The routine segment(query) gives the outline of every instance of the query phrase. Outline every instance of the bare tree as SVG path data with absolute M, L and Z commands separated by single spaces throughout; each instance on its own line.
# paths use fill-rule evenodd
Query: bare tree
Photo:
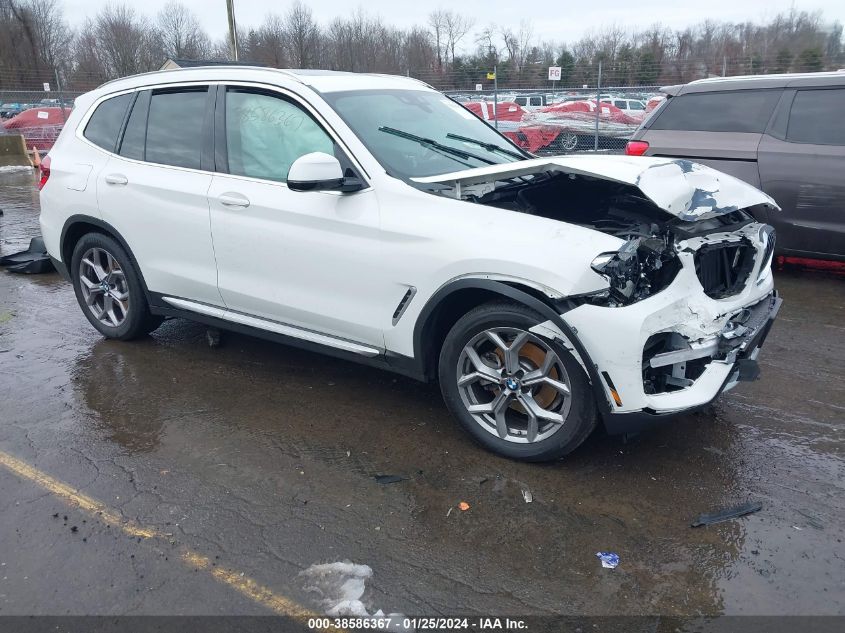
M 472 28 L 474 24 L 474 19 L 468 16 L 464 16 L 458 13 L 451 11 L 447 11 L 443 14 L 444 20 L 444 27 L 446 39 L 446 45 L 451 56 L 451 61 L 454 66 L 456 54 L 456 47 Z
M 28 0 L 21 5 L 31 18 L 30 22 L 31 33 L 37 58 L 44 66 L 54 71 L 66 62 L 69 56 L 73 39 L 73 32 L 65 21 L 61 4 L 51 0 Z
M 510 29 L 502 27 L 499 32 L 508 55 L 509 59 L 513 65 L 514 69 L 518 74 L 522 72 L 530 53 L 530 44 L 533 39 L 533 25 L 531 21 L 522 19 L 519 30 L 515 32 Z
M 288 65 L 287 46 L 287 37 L 284 20 L 277 14 L 271 13 L 266 16 L 261 26 L 256 30 L 252 30 L 244 36 L 239 35 L 238 39 L 244 49 L 242 56 L 250 61 L 264 63 L 270 66 L 280 68 Z
M 211 50 L 211 46 L 209 38 L 200 25 L 196 15 L 184 5 L 174 0 L 170 0 L 158 13 L 156 19 L 157 30 L 165 55 L 170 58 L 185 59 L 199 59 L 207 57 Z
M 95 37 L 96 54 L 104 70 L 113 78 L 151 70 L 162 63 L 164 55 L 155 32 L 145 17 L 137 15 L 134 9 L 126 5 L 108 5 L 96 15 L 91 26 Z
M 491 24 L 480 31 L 476 37 L 476 42 L 478 46 L 478 56 L 494 63 L 498 62 L 499 58 L 499 48 L 495 45 L 496 37 L 496 26 Z M 492 60 L 488 59 L 492 56 Z
M 411 71 L 429 70 L 433 68 L 434 62 L 434 58 L 433 49 L 431 41 L 431 33 L 424 28 L 418 26 L 412 28 L 407 34 L 405 40 L 405 67 Z
M 287 44 L 291 64 L 298 68 L 307 68 L 316 64 L 318 57 L 320 30 L 309 7 L 296 0 L 285 15 L 283 29 Z
M 437 61 L 437 69 L 442 71 L 443 65 L 444 50 L 447 42 L 446 29 L 446 12 L 441 9 L 436 9 L 429 14 L 428 19 L 428 24 L 432 29 Z

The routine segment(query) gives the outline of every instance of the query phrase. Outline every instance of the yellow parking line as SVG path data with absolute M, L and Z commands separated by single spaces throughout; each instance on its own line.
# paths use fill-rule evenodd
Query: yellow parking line
M 0 464 L 15 474 L 36 484 L 75 506 L 117 527 L 130 536 L 170 542 L 170 538 L 156 529 L 142 526 L 131 520 L 126 519 L 100 502 L 84 494 L 30 465 L 0 450 Z M 191 567 L 202 570 L 209 574 L 216 580 L 227 585 L 256 603 L 262 605 L 277 614 L 291 617 L 303 621 L 320 615 L 286 597 L 278 594 L 242 573 L 215 565 L 208 557 L 186 548 L 181 555 L 182 562 Z

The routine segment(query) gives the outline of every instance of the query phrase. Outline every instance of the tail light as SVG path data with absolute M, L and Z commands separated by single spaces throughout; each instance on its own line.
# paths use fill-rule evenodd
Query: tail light
M 625 154 L 631 156 L 640 156 L 644 155 L 649 148 L 649 143 L 645 141 L 628 141 L 625 150 Z
M 40 180 L 38 186 L 39 191 L 43 189 L 47 182 L 50 176 L 50 164 L 51 160 L 49 155 L 43 158 L 40 165 Z

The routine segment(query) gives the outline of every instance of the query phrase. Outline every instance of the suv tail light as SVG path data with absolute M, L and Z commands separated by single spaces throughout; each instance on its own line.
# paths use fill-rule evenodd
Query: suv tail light
M 649 148 L 649 143 L 645 141 L 628 141 L 625 150 L 625 154 L 631 156 L 640 156 L 644 155 Z
M 38 191 L 42 190 L 49 178 L 50 174 L 50 164 L 51 160 L 49 155 L 43 158 L 40 165 L 40 180 L 38 184 Z

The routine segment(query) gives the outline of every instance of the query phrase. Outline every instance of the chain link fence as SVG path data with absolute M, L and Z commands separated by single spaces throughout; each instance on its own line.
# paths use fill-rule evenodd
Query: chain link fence
M 515 88 L 504 85 L 495 90 L 487 83 L 479 90 L 449 90 L 444 92 L 488 122 L 522 148 L 538 155 L 555 155 L 591 151 L 618 153 L 623 151 L 628 140 L 661 96 L 658 86 L 633 86 L 562 88 L 551 84 L 545 87 Z M 0 90 L 0 118 L 7 133 L 23 134 L 28 148 L 34 147 L 43 152 L 48 151 L 57 137 L 76 97 L 83 93 L 75 91 Z
M 73 99 L 81 93 L 11 90 L 0 90 L 0 121 L 2 121 L 1 133 L 22 135 L 28 149 L 34 149 L 43 154 L 50 150 L 58 137 L 73 106 Z
M 604 88 L 570 88 L 562 89 L 536 88 L 460 91 L 446 91 L 448 95 L 481 117 L 525 150 L 540 155 L 555 155 L 587 151 L 617 153 L 624 151 L 627 142 L 651 110 L 655 108 L 664 97 L 657 86 L 617 86 Z

